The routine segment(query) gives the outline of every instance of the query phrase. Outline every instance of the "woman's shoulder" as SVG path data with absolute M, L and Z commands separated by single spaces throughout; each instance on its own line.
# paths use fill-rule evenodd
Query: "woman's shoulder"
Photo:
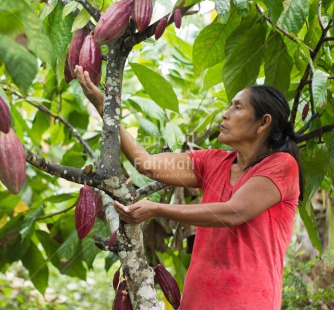
M 236 151 L 228 151 L 220 149 L 204 149 L 202 150 L 197 150 L 189 152 L 189 154 L 191 157 L 200 158 L 204 160 L 217 159 L 224 160 L 230 158 L 234 158 L 236 155 Z
M 272 171 L 279 170 L 286 170 L 284 171 L 289 172 L 293 173 L 298 170 L 298 164 L 296 160 L 291 154 L 284 152 L 276 152 L 266 157 L 255 166 L 257 166 L 255 170 L 266 168 L 270 169 Z

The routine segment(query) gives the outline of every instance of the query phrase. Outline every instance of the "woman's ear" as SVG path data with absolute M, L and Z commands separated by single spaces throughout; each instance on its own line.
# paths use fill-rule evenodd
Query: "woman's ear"
M 270 126 L 272 121 L 272 118 L 270 114 L 266 114 L 262 116 L 259 127 L 258 126 L 257 132 L 260 133 L 269 129 Z

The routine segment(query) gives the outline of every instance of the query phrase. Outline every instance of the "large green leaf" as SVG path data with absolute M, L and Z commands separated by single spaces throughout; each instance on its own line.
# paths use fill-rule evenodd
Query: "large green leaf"
M 269 15 L 273 24 L 276 25 L 277 22 L 280 16 L 284 9 L 283 3 L 282 0 L 262 0 L 265 5 L 267 6 L 269 13 Z
M 312 86 L 313 97 L 315 105 L 316 106 L 321 104 L 325 104 L 327 99 L 327 87 L 326 89 L 328 74 L 327 74 L 321 70 L 317 69 L 316 69 L 313 75 Z
M 177 112 L 179 111 L 178 100 L 176 95 L 172 87 L 168 81 L 163 77 L 159 74 L 148 68 L 140 64 L 136 63 L 130 63 L 131 67 L 133 71 L 136 75 L 143 86 L 147 94 L 162 108 L 171 110 Z
M 272 31 L 269 36 L 267 40 L 267 48 L 265 52 L 265 64 L 264 62 L 265 70 L 265 84 L 274 86 L 281 90 L 284 94 L 288 91 L 290 84 L 290 74 L 293 65 L 293 61 L 290 55 L 287 50 L 287 47 L 284 42 L 282 36 L 275 31 Z
M 322 254 L 322 247 L 321 242 L 318 231 L 314 214 L 314 212 L 312 204 L 309 204 L 307 207 L 304 205 L 299 206 L 298 210 L 301 217 L 308 233 L 308 235 L 312 243 L 316 248 L 319 252 L 320 257 Z M 310 215 L 307 210 L 308 208 L 310 211 Z
M 185 141 L 185 137 L 183 133 L 180 128 L 176 124 L 169 122 L 167 122 L 164 133 L 164 138 L 168 145 L 170 149 L 174 152 L 181 149 Z
M 37 73 L 37 60 L 32 54 L 28 52 L 26 48 L 20 44 L 17 43 L 8 37 L 0 34 L 0 58 L 4 63 L 7 70 L 16 85 L 26 94 L 33 81 Z
M 36 289 L 42 294 L 44 294 L 46 289 L 48 286 L 49 271 L 47 266 L 47 262 L 44 258 L 42 254 L 39 250 L 37 246 L 34 242 L 31 242 L 29 247 L 25 254 L 21 259 L 24 266 L 29 272 L 29 276 Z
M 64 6 L 60 0 L 55 9 L 48 17 L 48 34 L 52 43 L 53 48 L 56 59 L 65 51 L 67 47 L 71 40 L 72 36 L 71 30 L 74 18 L 72 14 L 67 16 L 63 20 L 62 15 Z
M 45 29 L 41 21 L 38 16 L 30 6 L 23 0 L 18 0 L 14 1 L 8 0 L 3 0 L 1 6 L 11 11 L 15 10 L 16 14 L 19 9 L 21 14 L 16 15 L 20 17 L 20 22 L 23 24 L 28 41 L 27 43 L 28 49 L 32 51 L 35 55 L 44 61 L 51 64 L 54 62 L 52 46 L 50 40 L 46 34 Z
M 207 90 L 216 85 L 223 82 L 222 73 L 223 67 L 225 63 L 226 62 L 221 62 L 209 68 L 208 69 L 203 79 L 203 84 L 201 90 L 202 91 L 203 91 Z
M 151 136 L 155 136 L 158 137 L 161 135 L 159 129 L 154 123 L 149 120 L 145 118 L 143 118 L 138 115 L 136 115 L 136 119 L 137 119 L 141 127 L 145 133 Z
M 304 22 L 305 22 L 308 11 L 310 5 L 308 0 L 289 0 L 288 3 L 286 10 L 282 13 L 281 20 L 282 28 L 287 31 L 297 35 L 303 26 Z
M 254 84 L 259 72 L 262 60 L 265 38 L 266 34 L 264 26 L 261 24 L 256 24 L 242 35 L 227 56 L 226 62 L 223 71 L 223 79 L 228 98 L 230 101 L 236 93 L 246 87 Z

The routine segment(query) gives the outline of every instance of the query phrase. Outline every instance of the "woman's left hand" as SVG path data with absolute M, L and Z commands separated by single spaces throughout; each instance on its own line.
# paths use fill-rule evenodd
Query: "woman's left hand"
M 114 201 L 114 206 L 117 211 L 119 214 L 121 219 L 123 220 L 127 223 L 134 224 L 138 224 L 150 218 L 155 216 L 155 212 L 156 208 L 155 206 L 156 204 L 150 201 L 146 200 L 143 200 L 139 201 L 134 204 L 126 206 L 117 201 Z

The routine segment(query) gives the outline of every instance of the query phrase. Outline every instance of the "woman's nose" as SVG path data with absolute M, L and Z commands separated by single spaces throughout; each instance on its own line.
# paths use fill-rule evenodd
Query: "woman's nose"
M 227 109 L 227 110 L 223 112 L 222 117 L 223 120 L 228 118 L 228 113 L 229 109 Z

